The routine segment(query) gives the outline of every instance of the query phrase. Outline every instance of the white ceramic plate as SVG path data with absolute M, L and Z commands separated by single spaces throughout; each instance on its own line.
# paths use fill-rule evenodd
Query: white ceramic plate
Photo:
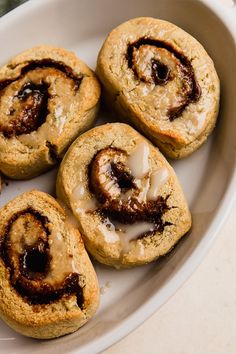
M 236 70 L 236 49 L 235 45 L 236 31 L 236 11 L 226 9 L 217 0 L 208 0 L 206 6 L 202 1 L 186 0 L 121 0 L 117 1 L 103 0 L 33 0 L 0 19 L 0 40 L 1 46 L 0 65 L 4 64 L 10 57 L 23 50 L 41 43 L 46 43 L 61 46 L 73 50 L 92 67 L 95 67 L 97 53 L 106 35 L 111 29 L 127 19 L 139 16 L 151 16 L 169 20 L 185 29 L 197 38 L 206 48 L 214 60 L 221 80 L 222 96 L 222 103 L 219 121 L 214 134 L 204 146 L 190 157 L 173 164 L 183 186 L 193 214 L 193 228 L 190 235 L 181 242 L 171 254 L 160 262 L 130 270 L 118 271 L 95 264 L 101 287 L 107 290 L 101 298 L 101 306 L 95 318 L 77 332 L 56 340 L 46 341 L 38 341 L 25 338 L 15 333 L 0 321 L 0 354 L 50 354 L 59 352 L 64 353 L 96 353 L 117 341 L 136 327 L 161 306 L 180 286 L 198 265 L 209 248 L 233 201 L 236 187 L 235 159 L 236 145 L 235 133 L 236 129 L 236 107 L 235 92 Z M 26 182 L 10 182 L 1 195 L 0 206 L 24 191 L 35 188 L 54 194 L 56 169 L 40 177 Z M 106 287 L 107 281 L 110 286 Z

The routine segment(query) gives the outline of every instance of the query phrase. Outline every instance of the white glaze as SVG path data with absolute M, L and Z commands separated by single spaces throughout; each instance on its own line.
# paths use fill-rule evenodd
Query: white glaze
M 98 225 L 98 228 L 100 232 L 101 232 L 104 237 L 104 240 L 108 243 L 112 244 L 117 242 L 121 240 L 120 239 L 119 236 L 115 230 L 115 228 L 113 224 L 108 220 L 106 223 L 102 223 Z
M 64 128 L 65 124 L 67 120 L 67 116 L 65 115 L 64 115 L 60 117 L 60 120 L 58 120 L 57 125 L 58 133 L 61 134 Z
M 132 224 L 128 224 L 128 225 L 116 222 L 114 222 L 114 224 L 118 234 L 120 235 L 124 235 L 127 241 L 130 241 L 134 239 L 142 234 L 147 232 L 149 231 L 153 231 L 154 227 L 154 225 L 155 224 L 143 221 L 142 221 Z
M 72 195 L 73 193 L 73 197 L 76 201 L 77 200 L 83 199 L 86 195 L 86 190 L 83 183 L 78 183 L 76 187 L 73 190 Z
M 130 155 L 127 160 L 127 165 L 130 169 L 132 174 L 135 178 L 140 179 L 144 177 L 149 171 L 150 170 L 149 159 L 150 150 L 149 145 L 145 142 L 140 142 L 135 149 Z
M 59 134 L 63 133 L 62 132 L 67 119 L 67 118 L 66 114 L 63 114 L 63 108 L 62 106 L 58 106 L 58 108 L 57 106 L 54 112 L 54 115 L 56 119 L 56 124 Z
M 112 221 L 108 218 L 106 218 L 105 222 L 101 223 L 98 227 L 102 233 L 106 242 L 110 243 L 114 243 L 120 241 L 122 245 L 122 252 L 127 253 L 130 251 L 131 247 L 130 241 L 137 239 L 141 235 L 149 231 L 153 231 L 155 225 L 152 223 L 143 221 L 132 224 L 125 224 L 112 220 Z M 139 251 L 142 253 L 142 250 Z
M 48 141 L 50 142 L 58 137 L 62 132 L 67 119 L 67 117 L 63 112 L 63 107 L 61 106 L 57 106 L 54 112 L 55 119 L 56 118 L 55 122 L 51 121 L 47 121 L 41 125 L 38 129 L 28 134 L 21 134 L 16 138 L 24 144 L 36 148 L 41 145 Z
M 150 179 L 149 177 L 141 180 L 140 179 L 139 187 L 140 185 L 139 189 L 140 187 L 140 192 L 138 196 L 138 201 L 141 203 L 146 203 L 147 199 L 147 195 L 150 187 Z
M 155 225 L 152 223 L 141 221 L 142 222 L 137 222 L 133 224 L 127 225 L 121 223 L 115 222 L 113 222 L 117 233 L 119 235 L 120 241 L 122 245 L 122 252 L 124 253 L 128 253 L 131 249 L 131 241 L 136 239 L 141 235 L 149 231 L 153 231 Z
M 97 202 L 95 198 L 90 198 L 89 200 L 89 196 L 87 191 L 84 185 L 84 183 L 80 182 L 79 182 L 73 190 L 71 195 L 73 204 L 75 208 L 76 212 L 81 213 L 85 213 L 89 211 L 94 211 L 97 207 Z
M 150 177 L 150 187 L 147 194 L 147 199 L 150 200 L 155 200 L 157 199 L 160 188 L 166 183 L 169 177 L 169 172 L 167 168 L 165 167 L 162 168 L 153 172 L 152 173 Z
M 197 133 L 202 130 L 206 122 L 207 118 L 208 115 L 212 108 L 212 102 L 210 98 L 204 97 L 203 103 L 199 106 L 198 110 L 196 111 L 190 107 L 189 106 L 189 110 L 191 113 L 190 118 L 185 120 L 185 125 L 189 133 L 193 135 Z
M 91 198 L 93 199 L 83 200 L 79 200 L 75 202 L 76 210 L 76 212 L 81 213 L 85 213 L 89 211 L 93 211 L 97 209 L 98 205 L 97 206 L 97 202 L 95 198 Z
M 155 225 L 152 223 L 143 221 L 132 224 L 128 224 L 128 225 L 112 220 L 112 223 L 107 217 L 105 222 L 101 223 L 98 227 L 104 237 L 104 240 L 108 243 L 114 243 L 120 241 L 122 246 L 122 253 L 126 253 L 130 252 L 131 248 L 131 241 L 135 240 L 141 235 L 149 231 L 153 231 Z M 144 246 L 140 243 L 139 253 L 141 257 L 144 253 Z
M 73 255 L 69 253 L 65 240 L 60 232 L 53 231 L 50 235 L 49 238 L 50 254 L 52 258 L 50 265 L 50 270 L 48 276 L 43 280 L 51 282 L 61 282 L 66 275 L 74 272 L 78 272 L 73 257 Z

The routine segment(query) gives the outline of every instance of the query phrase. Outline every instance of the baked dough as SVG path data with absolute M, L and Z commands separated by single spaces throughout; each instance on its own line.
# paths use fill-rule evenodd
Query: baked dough
M 61 159 L 68 147 L 78 135 L 90 128 L 94 123 L 100 95 L 100 86 L 93 72 L 75 54 L 64 49 L 43 45 L 28 50 L 16 56 L 0 69 L 0 171 L 11 178 L 20 179 L 30 178 L 38 175 L 48 169 Z
M 213 62 L 201 44 L 188 33 L 171 23 L 159 19 L 142 17 L 130 20 L 117 27 L 108 35 L 98 56 L 96 71 L 103 85 L 105 98 L 109 106 L 117 111 L 122 119 L 129 122 L 142 132 L 156 144 L 166 156 L 173 158 L 181 158 L 190 154 L 202 145 L 215 126 L 219 105 L 219 96 L 220 92 L 219 81 Z
M 87 249 L 99 262 L 116 267 L 128 267 L 148 263 L 168 253 L 181 237 L 191 228 L 191 216 L 184 196 L 174 171 L 160 152 L 148 141 L 131 127 L 121 123 L 111 123 L 94 128 L 80 136 L 71 146 L 67 152 L 61 164 L 57 179 L 57 197 L 71 208 L 79 223 L 80 230 Z
M 10 202 L 0 210 L 0 317 L 10 326 L 19 333 L 36 338 L 52 338 L 64 335 L 75 331 L 90 319 L 96 311 L 99 303 L 99 290 L 96 275 L 88 256 L 79 232 L 69 223 L 63 210 L 50 195 L 34 190 L 25 193 Z

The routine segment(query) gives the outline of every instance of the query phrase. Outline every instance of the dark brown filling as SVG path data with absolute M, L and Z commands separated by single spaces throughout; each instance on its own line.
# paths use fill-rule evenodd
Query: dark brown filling
M 83 295 L 83 290 L 79 284 L 80 276 L 78 273 L 68 273 L 62 281 L 63 282 L 51 284 L 44 280 L 50 271 L 50 266 L 51 258 L 48 240 L 50 233 L 48 227 L 49 219 L 30 207 L 13 215 L 8 222 L 3 236 L 0 240 L 0 255 L 9 271 L 9 280 L 14 289 L 30 304 L 47 304 L 58 300 L 64 296 L 76 295 L 78 306 L 82 308 L 84 300 Z M 28 218 L 34 219 L 35 225 L 35 229 L 40 230 L 41 236 L 33 245 L 29 246 L 22 244 L 23 252 L 17 253 L 12 251 L 13 246 L 9 237 L 11 230 L 18 218 L 23 216 L 25 219 L 25 227 L 27 231 Z M 16 235 L 21 239 L 23 235 Z
M 167 199 L 160 196 L 154 201 L 140 202 L 138 197 L 141 191 L 136 185 L 134 178 L 131 173 L 125 165 L 117 159 L 115 161 L 115 156 L 126 156 L 126 152 L 110 147 L 98 152 L 94 157 L 89 166 L 89 171 L 88 169 L 90 191 L 94 194 L 97 200 L 100 204 L 97 212 L 101 214 L 102 218 L 110 217 L 110 218 L 125 224 L 132 224 L 138 221 L 145 221 L 153 223 L 155 226 L 155 230 L 163 231 L 167 223 L 162 220 L 163 215 L 169 208 L 167 204 Z M 105 155 L 111 157 L 106 160 L 106 172 L 102 171 L 102 175 L 107 177 L 109 184 L 109 188 L 108 189 L 101 183 L 101 162 Z M 127 199 L 124 194 L 131 190 L 130 196 Z M 112 182 L 114 183 L 114 193 L 111 188 Z
M 2 131 L 5 137 L 9 138 L 13 136 L 17 136 L 23 134 L 27 134 L 38 129 L 46 120 L 48 113 L 48 100 L 50 99 L 49 90 L 49 85 L 44 82 L 40 84 L 35 84 L 32 82 L 27 82 L 18 92 L 14 99 L 18 99 L 21 103 L 22 108 L 20 114 L 12 119 L 11 117 L 14 113 L 14 108 L 10 112 L 10 116 L 8 124 L 0 127 L 0 131 Z M 8 79 L 0 81 L 0 98 L 5 88 L 16 81 L 23 78 L 28 72 L 40 68 L 53 68 L 62 72 L 70 79 L 74 81 L 74 89 L 78 90 L 82 80 L 82 76 L 80 77 L 74 73 L 72 69 L 61 62 L 57 62 L 50 59 L 45 59 L 41 60 L 29 62 L 21 69 L 20 75 L 13 79 Z
M 30 71 L 40 68 L 53 68 L 58 70 L 66 74 L 67 77 L 73 80 L 76 86 L 76 89 L 78 89 L 80 85 L 83 78 L 82 76 L 79 76 L 73 72 L 72 68 L 66 65 L 62 62 L 58 62 L 54 60 L 47 58 L 46 59 L 30 61 L 22 68 L 20 73 L 17 78 L 2 80 L 0 82 L 0 91 L 4 89 L 9 85 L 14 82 L 20 79 L 26 74 Z
M 127 52 L 128 67 L 133 70 L 136 77 L 139 78 L 136 69 L 135 71 L 133 52 L 134 54 L 134 49 L 139 49 L 141 46 L 146 45 L 154 46 L 158 48 L 162 48 L 165 49 L 171 53 L 178 59 L 182 75 L 183 86 L 183 90 L 185 90 L 184 86 L 189 87 L 186 91 L 186 99 L 177 107 L 169 109 L 168 116 L 170 121 L 172 121 L 180 116 L 187 106 L 192 102 L 198 101 L 201 95 L 201 90 L 196 80 L 193 68 L 191 63 L 189 59 L 182 53 L 177 50 L 170 44 L 163 41 L 153 39 L 144 37 L 135 42 L 128 45 Z M 155 85 L 160 85 L 167 84 L 169 80 L 171 80 L 170 70 L 167 65 L 164 64 L 159 61 L 152 59 L 152 78 Z
M 21 256 L 21 260 L 20 261 L 22 273 L 25 273 L 25 277 L 26 276 L 33 279 L 37 276 L 37 274 L 41 275 L 47 273 L 48 262 L 49 258 L 48 254 L 42 249 L 41 248 L 39 244 L 35 246 L 28 249 L 26 248 L 24 252 Z
M 156 201 L 150 201 L 146 203 L 139 203 L 133 197 L 129 203 L 120 202 L 120 200 L 107 200 L 106 203 L 102 204 L 99 211 L 103 217 L 109 217 L 124 224 L 133 224 L 137 222 L 144 221 L 152 223 L 155 225 L 155 230 L 162 232 L 167 224 L 163 222 L 162 217 L 168 209 L 167 202 L 168 197 L 164 199 L 163 197 L 159 196 Z
M 27 134 L 38 129 L 45 121 L 48 114 L 48 108 L 47 110 L 49 96 L 48 91 L 48 86 L 44 82 L 40 85 L 36 85 L 28 81 L 21 89 L 18 93 L 16 97 L 22 102 L 21 106 L 22 110 L 18 116 L 10 120 L 7 126 L 0 127 L 5 137 L 9 138 L 13 136 L 17 136 L 23 134 Z
M 156 85 L 160 85 L 164 84 L 168 82 L 170 77 L 170 69 L 166 65 L 162 63 L 158 60 L 152 59 L 151 63 L 152 65 L 152 77 L 155 84 Z
M 135 184 L 134 183 L 134 179 L 132 175 L 126 170 L 124 165 L 121 163 L 116 163 L 112 162 L 110 168 L 110 174 L 114 180 L 115 180 L 119 187 L 122 191 L 126 190 L 126 191 L 131 189 L 132 188 L 136 188 Z

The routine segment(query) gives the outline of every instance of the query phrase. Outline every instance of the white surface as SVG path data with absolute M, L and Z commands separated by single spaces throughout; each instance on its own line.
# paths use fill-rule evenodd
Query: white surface
M 198 1 L 184 0 L 144 0 L 130 0 L 115 2 L 101 0 L 97 2 L 85 0 L 35 0 L 8 15 L 0 21 L 0 43 L 4 43 L 4 53 L 2 50 L 0 60 L 2 64 L 10 57 L 20 51 L 36 44 L 45 43 L 63 46 L 74 50 L 89 64 L 94 67 L 96 56 L 103 39 L 112 27 L 129 18 L 142 15 L 150 15 L 167 19 L 178 24 L 200 39 L 213 57 L 220 75 L 223 89 L 221 115 L 219 123 L 214 135 L 203 148 L 187 159 L 173 163 L 183 185 L 193 213 L 194 226 L 190 235 L 181 242 L 172 254 L 159 263 L 127 271 L 118 271 L 95 265 L 101 286 L 107 290 L 103 296 L 100 309 L 96 317 L 78 332 L 57 340 L 40 342 L 27 339 L 17 335 L 2 323 L 0 324 L 1 354 L 12 353 L 55 353 L 59 351 L 65 353 L 92 353 L 103 349 L 129 332 L 150 315 L 173 294 L 199 263 L 212 242 L 232 200 L 235 188 L 235 153 L 236 149 L 234 116 L 236 111 L 236 103 L 234 99 L 234 74 L 236 70 L 235 55 L 235 44 L 226 26 L 236 33 L 231 14 L 219 6 L 215 0 L 209 2 L 222 20 Z M 0 203 L 3 204 L 14 196 L 33 187 L 53 193 L 55 170 L 39 178 L 26 182 L 11 182 L 1 196 Z M 110 287 L 105 286 L 109 282 Z

